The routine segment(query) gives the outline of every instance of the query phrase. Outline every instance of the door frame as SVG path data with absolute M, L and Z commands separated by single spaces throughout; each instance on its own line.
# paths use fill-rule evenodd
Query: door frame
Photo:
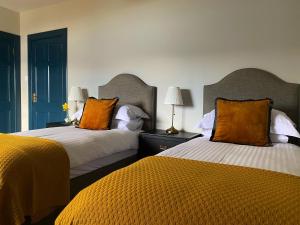
M 14 117 L 15 121 L 14 126 L 14 131 L 16 132 L 21 130 L 21 93 L 20 74 L 20 36 L 2 31 L 0 31 L 0 36 L 6 38 L 13 39 L 14 43 L 13 53 L 14 55 L 14 93 L 13 97 L 14 105 Z
M 65 88 L 66 92 L 63 97 L 64 97 L 64 100 L 66 103 L 68 87 L 67 84 L 68 79 L 67 78 L 67 67 L 68 69 L 67 61 L 68 55 L 67 48 L 68 50 L 67 43 L 67 37 L 68 39 L 67 32 L 67 28 L 62 28 L 64 29 L 60 29 L 54 30 L 38 33 L 28 35 L 28 100 L 29 112 L 28 117 L 29 115 L 29 130 L 33 129 L 32 110 L 32 81 L 34 69 L 32 65 L 33 61 L 32 56 L 32 42 L 36 40 L 48 38 L 53 38 L 58 36 L 62 36 L 63 38 L 63 43 L 65 47 L 64 51 L 65 53 L 65 57 L 63 57 L 65 60 L 64 65 L 65 63 L 65 77 L 64 75 Z

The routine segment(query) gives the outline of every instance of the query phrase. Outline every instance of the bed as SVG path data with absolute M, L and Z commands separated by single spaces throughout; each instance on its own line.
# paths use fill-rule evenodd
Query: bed
M 102 166 L 108 165 L 120 160 L 136 155 L 138 147 L 138 136 L 139 132 L 115 129 L 109 130 L 100 130 L 96 131 L 77 128 L 73 126 L 68 126 L 64 127 L 49 128 L 27 131 L 15 134 L 15 135 L 26 136 L 31 136 L 53 140 L 62 144 L 70 160 L 70 178 L 74 178 L 80 176 L 98 169 Z
M 258 147 L 225 143 L 213 143 L 205 138 L 197 138 L 188 142 L 167 150 L 155 156 L 145 158 L 123 169 L 117 171 L 96 182 L 79 193 L 63 211 L 56 220 L 56 225 L 79 224 L 300 224 L 300 148 L 293 144 L 275 144 L 271 147 Z M 299 127 L 299 84 L 286 83 L 271 73 L 262 70 L 249 68 L 235 71 L 216 84 L 209 85 L 204 87 L 204 112 L 206 113 L 213 109 L 216 96 L 237 99 L 251 99 L 268 97 L 274 99 L 274 107 L 287 113 Z
M 0 164 L 0 170 L 2 174 L 0 185 L 0 209 L 1 213 L 0 224 L 22 224 L 27 216 L 32 218 L 28 219 L 35 223 L 58 207 L 65 205 L 69 200 L 71 185 L 71 198 L 75 195 L 78 191 L 103 175 L 115 169 L 127 165 L 136 159 L 138 144 L 138 132 L 116 129 L 95 131 L 77 128 L 73 126 L 62 127 L 48 128 L 16 133 L 12 135 L 2 135 L 0 139 L 4 141 L 1 147 L 6 149 L 7 153 L 1 151 L 1 158 L 5 163 Z M 144 121 L 143 130 L 150 130 L 155 129 L 156 119 L 156 88 L 148 85 L 135 75 L 127 74 L 122 74 L 113 78 L 110 82 L 103 86 L 99 86 L 99 98 L 119 98 L 118 106 L 129 104 L 140 107 L 151 118 Z M 8 173 L 13 178 L 9 179 L 4 178 Z M 10 155 L 12 151 L 16 152 Z M 54 153 L 59 151 L 60 154 Z
M 115 162 L 135 155 L 137 154 L 138 144 L 138 132 L 114 129 L 102 131 L 104 130 L 95 131 L 75 128 L 73 125 L 68 127 L 59 127 L 34 130 L 19 133 L 15 133 L 18 135 L 27 136 L 32 136 L 44 138 L 56 141 L 63 145 L 70 159 L 70 178 L 74 178 Z M 144 110 L 151 118 L 144 121 L 143 130 L 150 130 L 155 129 L 156 117 L 156 88 L 145 84 L 141 79 L 134 75 L 126 74 L 122 74 L 113 78 L 108 84 L 98 87 L 98 98 L 108 98 L 119 97 L 119 105 L 129 104 L 137 106 Z

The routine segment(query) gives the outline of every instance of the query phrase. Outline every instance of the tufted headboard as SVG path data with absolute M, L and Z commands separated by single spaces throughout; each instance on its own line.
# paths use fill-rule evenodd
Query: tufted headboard
M 110 81 L 105 85 L 98 87 L 98 98 L 108 98 L 119 97 L 119 105 L 129 104 L 137 106 L 144 110 L 150 117 L 150 119 L 144 121 L 143 129 L 147 131 L 152 130 L 156 128 L 157 92 L 157 88 L 152 86 L 148 85 L 138 77 L 134 75 L 128 74 L 121 74 L 116 76 Z
M 218 97 L 222 97 L 230 99 L 250 99 L 271 98 L 274 102 L 273 108 L 278 109 L 284 112 L 296 123 L 299 131 L 300 125 L 300 85 L 298 84 L 285 82 L 275 75 L 269 72 L 260 69 L 252 68 L 245 68 L 233 72 L 226 76 L 220 81 L 214 84 L 204 86 L 204 96 L 203 113 L 206 113 L 215 108 L 215 99 Z

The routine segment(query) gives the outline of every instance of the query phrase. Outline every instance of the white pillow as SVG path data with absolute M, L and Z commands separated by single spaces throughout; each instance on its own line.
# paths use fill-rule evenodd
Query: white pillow
M 300 138 L 300 135 L 298 131 L 296 130 L 295 126 L 296 126 L 294 122 L 283 112 L 278 110 L 273 109 L 271 113 L 271 122 L 270 133 L 291 136 L 295 137 Z
M 71 120 L 75 120 L 76 119 L 78 121 L 80 121 L 81 118 L 83 113 L 83 109 L 81 109 L 76 112 L 71 116 Z
M 128 122 L 132 120 L 139 119 L 149 119 L 149 117 L 143 110 L 136 106 L 132 105 L 123 105 L 118 109 L 116 114 L 115 119 L 126 121 Z
M 270 133 L 289 136 L 300 138 L 300 134 L 299 133 L 296 129 L 295 127 L 295 123 L 283 112 L 275 109 L 272 109 L 271 116 L 271 120 Z M 200 121 L 197 127 L 203 129 L 213 129 L 214 123 L 215 114 L 215 110 L 212 110 L 212 111 L 204 115 L 202 119 Z
M 212 110 L 211 112 L 204 114 L 203 118 L 200 121 L 197 126 L 197 128 L 206 129 L 213 129 L 215 116 L 215 110 Z
M 289 139 L 288 136 L 279 134 L 270 134 L 270 138 L 272 143 L 288 143 Z M 202 130 L 201 134 L 206 138 L 210 138 L 212 134 L 212 129 L 202 129 Z
M 128 121 L 114 119 L 112 122 L 111 128 L 114 129 L 128 130 L 135 131 L 140 131 L 142 129 L 143 125 L 143 119 L 140 119 L 139 117 L 139 119 Z
M 279 134 L 272 134 L 271 132 L 270 136 L 272 144 L 273 143 L 288 143 L 289 139 L 288 136 Z
M 115 115 L 114 114 L 113 119 L 116 119 L 125 121 L 129 122 L 129 121 L 142 118 L 145 119 L 149 119 L 149 117 L 143 110 L 136 106 L 130 105 L 124 105 L 122 106 L 115 111 L 117 111 Z M 83 109 L 81 109 L 74 113 L 71 118 L 72 120 L 76 119 L 79 121 L 81 118 L 83 113 Z
M 212 129 L 202 129 L 201 135 L 202 133 L 203 137 L 208 138 L 210 138 L 212 134 Z

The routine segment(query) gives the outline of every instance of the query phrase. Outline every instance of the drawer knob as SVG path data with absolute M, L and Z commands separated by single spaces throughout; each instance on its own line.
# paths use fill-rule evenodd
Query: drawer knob
M 161 145 L 159 146 L 160 150 L 164 150 L 168 149 L 168 146 L 164 145 Z

